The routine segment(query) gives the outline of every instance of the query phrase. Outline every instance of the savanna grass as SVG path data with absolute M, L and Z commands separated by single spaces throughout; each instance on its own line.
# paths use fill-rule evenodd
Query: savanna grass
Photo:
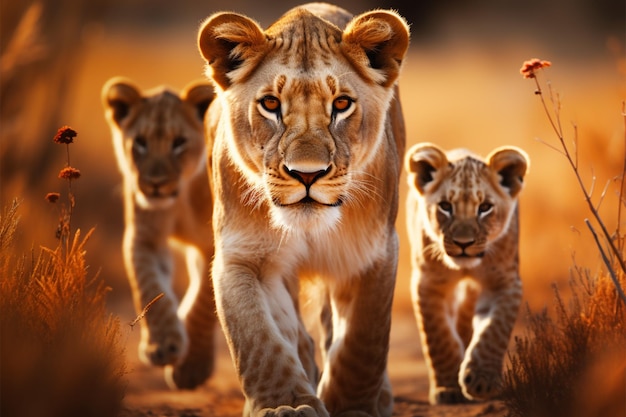
M 624 268 L 624 239 L 620 224 L 621 209 L 624 202 L 624 169 L 621 174 L 618 196 L 617 231 L 609 233 L 606 223 L 599 213 L 598 206 L 592 200 L 592 192 L 586 188 L 579 171 L 578 154 L 566 146 L 560 119 L 560 102 L 548 84 L 549 99 L 545 99 L 542 85 L 538 78 L 539 71 L 550 66 L 550 62 L 535 59 L 525 62 L 520 71 L 525 78 L 533 79 L 545 113 L 558 139 L 558 145 L 552 147 L 567 159 L 581 188 L 595 225 L 589 219 L 585 221 L 604 262 L 604 268 L 592 275 L 589 270 L 574 266 L 570 283 L 572 298 L 566 303 L 555 286 L 555 312 L 551 316 L 546 309 L 539 314 L 528 311 L 528 333 L 515 339 L 515 347 L 505 374 L 505 384 L 503 396 L 511 417 L 622 417 L 626 415 L 626 303 L 623 289 L 626 285 L 626 272 Z M 574 148 L 577 144 L 577 134 L 575 129 Z
M 79 178 L 75 175 L 67 177 L 69 208 L 62 209 L 57 230 L 58 244 L 55 249 L 45 248 L 25 254 L 12 253 L 12 240 L 19 226 L 17 201 L 5 209 L 0 219 L 0 416 L 34 417 L 81 416 L 106 417 L 116 416 L 120 411 L 125 389 L 125 360 L 119 320 L 107 313 L 105 299 L 109 290 L 97 275 L 91 276 L 85 260 L 86 246 L 93 229 L 83 236 L 80 230 L 71 231 L 71 215 L 75 202 L 71 189 L 71 181 Z M 46 197 L 51 203 L 59 201 L 60 193 L 49 193 Z M 68 164 L 61 172 L 70 168 L 68 148 Z

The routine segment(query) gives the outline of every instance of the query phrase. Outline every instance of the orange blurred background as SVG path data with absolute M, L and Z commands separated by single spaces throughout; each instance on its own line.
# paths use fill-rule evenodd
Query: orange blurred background
M 409 145 L 422 141 L 434 142 L 445 148 L 465 147 L 483 155 L 500 145 L 515 145 L 527 150 L 532 162 L 521 199 L 521 269 L 526 299 L 534 310 L 551 303 L 553 281 L 566 291 L 573 260 L 593 270 L 600 266 L 598 252 L 582 219 L 590 216 L 572 172 L 564 157 L 547 145 L 558 146 L 530 80 L 523 80 L 518 70 L 524 60 L 534 57 L 549 60 L 554 64 L 542 74 L 560 94 L 563 127 L 569 144 L 574 140 L 573 123 L 578 126 L 579 169 L 589 188 L 595 180 L 594 201 L 598 202 L 605 184 L 609 184 L 600 209 L 611 230 L 617 228 L 617 192 L 625 154 L 622 103 L 626 95 L 625 13 L 623 0 L 574 0 L 507 2 L 493 0 L 424 2 L 418 7 L 387 1 L 336 1 L 355 14 L 377 7 L 396 7 L 411 23 L 412 43 L 400 82 Z M 109 300 L 112 311 L 129 321 L 134 317 L 121 256 L 123 224 L 121 182 L 100 100 L 100 88 L 111 76 L 122 75 L 133 79 L 143 89 L 166 83 L 179 90 L 191 80 L 203 77 L 203 62 L 195 46 L 199 22 L 215 11 L 231 9 L 254 17 L 265 27 L 298 2 L 285 1 L 268 4 L 247 0 L 214 1 L 166 0 L 107 1 L 47 0 L 32 8 L 30 2 L 2 1 L 1 6 L 0 202 L 4 208 L 15 198 L 21 200 L 21 221 L 16 250 L 23 254 L 40 245 L 54 247 L 59 210 L 44 200 L 46 192 L 66 192 L 66 184 L 57 178 L 57 171 L 65 165 L 65 150 L 51 143 L 56 130 L 67 123 L 79 133 L 71 149 L 71 164 L 82 171 L 82 177 L 72 185 L 77 200 L 72 225 L 82 229 L 97 228 L 88 246 L 87 262 L 112 288 Z M 402 209 L 398 219 L 401 247 L 396 303 L 396 314 L 411 313 L 408 293 L 410 262 Z M 402 207 L 407 189 L 403 180 Z

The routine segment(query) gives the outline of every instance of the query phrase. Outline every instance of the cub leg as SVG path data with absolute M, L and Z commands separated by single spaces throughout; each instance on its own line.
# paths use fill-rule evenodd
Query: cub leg
M 178 311 L 178 315 L 185 324 L 189 341 L 189 345 L 186 355 L 176 365 L 166 367 L 166 379 L 171 388 L 192 389 L 206 381 L 213 371 L 214 367 L 215 333 L 217 318 L 215 311 L 215 302 L 212 283 L 207 260 L 212 259 L 212 251 L 208 252 L 203 256 L 196 248 L 188 248 L 186 252 L 187 268 L 189 275 L 189 287 Z
M 165 238 L 159 239 L 144 238 L 132 228 L 125 233 L 124 246 L 124 258 L 133 296 L 135 308 L 138 314 L 156 297 L 163 292 L 164 296 L 152 304 L 139 323 L 141 327 L 141 340 L 139 346 L 139 356 L 144 363 L 162 366 L 175 363 L 184 355 L 187 349 L 188 342 L 185 330 L 177 315 L 178 304 L 171 285 L 173 263 L 170 251 Z
M 330 289 L 331 303 L 333 315 L 332 343 L 329 349 L 318 392 L 332 416 L 348 415 L 355 416 L 391 416 L 393 405 L 393 398 L 387 372 L 387 360 L 391 319 L 391 309 L 395 279 L 395 262 L 391 261 L 385 264 L 377 264 L 344 287 L 339 284 Z
M 323 404 L 316 396 L 312 381 L 308 378 L 307 373 L 300 360 L 298 348 L 300 325 L 296 304 L 283 280 L 279 277 L 267 277 L 260 279 L 252 270 L 240 265 L 241 261 L 235 261 L 228 266 L 217 253 L 214 261 L 213 274 L 218 315 L 227 340 L 233 361 L 241 383 L 246 401 L 244 416 L 329 416 Z
M 478 299 L 474 321 L 474 335 L 466 351 L 465 357 L 460 368 L 459 383 L 466 397 L 472 399 L 489 399 L 498 394 L 501 387 L 501 377 L 503 360 L 516 319 L 522 296 L 521 281 L 517 277 L 508 286 L 495 290 L 484 289 Z
M 448 310 L 449 294 L 452 290 L 451 285 L 447 283 L 431 282 L 429 278 L 433 277 L 425 276 L 419 272 L 413 272 L 411 289 L 412 287 L 413 304 L 421 339 L 423 352 L 429 372 L 429 400 L 431 404 L 438 404 L 457 403 L 465 401 L 458 383 L 459 366 L 462 360 L 464 350 L 459 337 L 451 326 L 451 321 Z
M 456 320 L 456 330 L 462 343 L 462 345 L 465 349 L 470 343 L 473 332 L 473 325 L 472 323 L 475 311 L 476 304 L 479 293 L 478 289 L 475 284 L 466 280 L 461 282 L 456 289 L 456 312 L 455 316 Z

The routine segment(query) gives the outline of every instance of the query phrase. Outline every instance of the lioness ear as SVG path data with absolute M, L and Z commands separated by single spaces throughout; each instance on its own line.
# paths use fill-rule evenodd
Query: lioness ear
M 245 16 L 233 13 L 222 12 L 212 15 L 203 23 L 198 36 L 198 45 L 201 54 L 207 62 L 210 69 L 209 76 L 225 91 L 231 84 L 232 71 L 239 69 L 245 74 L 247 68 L 254 67 L 255 62 L 247 62 L 255 57 L 260 57 L 266 42 L 265 36 L 261 28 L 256 22 Z
M 186 86 L 181 93 L 181 99 L 186 102 L 194 106 L 197 110 L 198 118 L 202 121 L 204 120 L 204 116 L 208 108 L 214 97 L 214 90 L 211 84 L 207 82 L 195 82 Z
M 435 145 L 428 143 L 423 143 L 412 146 L 407 152 L 405 159 L 405 168 L 409 176 L 409 180 L 412 181 L 419 192 L 423 193 L 426 186 L 434 180 L 437 171 L 449 165 L 448 159 L 443 151 Z M 414 175 L 414 179 L 410 178 Z
M 523 186 L 523 179 L 527 171 L 529 164 L 529 159 L 526 153 L 521 149 L 513 147 L 498 148 L 491 152 L 487 159 L 489 167 L 500 175 L 500 184 L 507 189 L 510 195 L 514 197 L 520 192 Z
M 365 13 L 355 17 L 348 25 L 343 33 L 342 42 L 348 48 L 347 53 L 354 59 L 358 60 L 357 64 L 368 66 L 379 74 L 372 76 L 373 80 L 386 87 L 392 85 L 399 76 L 400 68 L 408 48 L 410 35 L 408 26 L 405 20 L 395 12 L 379 10 Z M 351 49 L 356 47 L 365 53 L 365 58 L 358 59 L 359 56 L 363 58 L 363 54 L 355 54 Z
M 133 83 L 128 80 L 121 77 L 115 77 L 106 82 L 102 90 L 102 100 L 108 117 L 119 126 L 122 121 L 127 117 L 132 107 L 142 100 L 141 92 Z

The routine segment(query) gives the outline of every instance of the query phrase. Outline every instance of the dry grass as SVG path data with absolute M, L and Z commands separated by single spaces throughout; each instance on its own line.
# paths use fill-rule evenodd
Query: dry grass
M 76 175 L 61 177 L 68 182 L 67 207 L 62 207 L 57 235 L 59 244 L 53 249 L 42 247 L 37 253 L 19 255 L 15 253 L 13 241 L 18 225 L 18 204 L 15 200 L 0 216 L 0 334 L 0 380 L 1 416 L 33 417 L 44 416 L 52 417 L 79 416 L 110 417 L 119 414 L 125 390 L 125 352 L 120 340 L 120 322 L 106 311 L 106 296 L 109 290 L 98 276 L 90 272 L 85 260 L 86 245 L 94 229 L 83 237 L 79 229 L 72 233 L 71 217 L 75 202 L 70 183 L 77 179 Z M 59 193 L 50 193 L 45 197 L 51 202 L 59 201 Z M 72 168 L 69 164 L 69 142 L 65 141 L 68 161 L 62 173 Z
M 617 230 L 611 234 L 598 210 L 607 195 L 608 183 L 596 204 L 593 200 L 593 186 L 587 189 L 580 175 L 577 148 L 577 132 L 574 126 L 573 150 L 566 145 L 560 118 L 561 102 L 548 83 L 549 96 L 547 100 L 536 72 L 548 66 L 537 59 L 535 68 L 527 62 L 522 68 L 522 75 L 535 81 L 537 94 L 540 98 L 547 117 L 558 139 L 557 146 L 548 145 L 567 159 L 580 186 L 593 221 L 585 220 L 605 265 L 596 274 L 575 265 L 570 282 L 572 299 L 566 304 L 555 285 L 555 310 L 552 316 L 545 310 L 537 315 L 528 311 L 529 328 L 526 335 L 515 339 L 515 350 L 505 376 L 504 400 L 512 417 L 596 417 L 622 417 L 626 415 L 626 304 L 623 289 L 626 285 L 626 271 L 624 267 L 624 240 L 620 225 L 621 208 L 624 203 L 624 169 L 618 178 L 619 188 L 617 194 Z M 600 237 L 596 232 L 596 228 L 600 230 Z

